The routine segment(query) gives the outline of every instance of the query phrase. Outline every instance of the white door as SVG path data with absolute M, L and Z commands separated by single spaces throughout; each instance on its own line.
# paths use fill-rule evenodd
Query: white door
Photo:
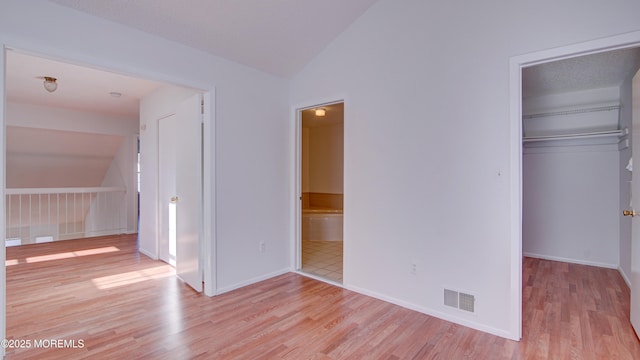
M 203 204 L 202 193 L 202 133 L 201 94 L 196 94 L 178 106 L 176 114 L 176 129 L 175 133 L 176 143 L 176 215 L 176 275 L 200 293 L 202 290 L 202 274 L 200 254 L 203 222 L 202 215 Z
M 632 239 L 631 262 L 631 293 L 630 316 L 632 325 L 637 334 L 640 334 L 640 72 L 638 72 L 633 79 L 632 96 L 633 96 L 632 107 L 632 152 L 633 166 L 631 192 L 632 196 L 632 207 L 631 211 L 638 210 L 639 214 L 632 218 Z
M 177 151 L 175 133 L 176 135 L 176 117 L 174 113 L 172 115 L 162 118 L 158 122 L 159 139 L 158 143 L 159 199 L 159 236 L 158 247 L 159 251 L 158 255 L 161 260 L 175 266 L 176 262 L 176 203 L 170 200 L 176 195 L 176 163 Z

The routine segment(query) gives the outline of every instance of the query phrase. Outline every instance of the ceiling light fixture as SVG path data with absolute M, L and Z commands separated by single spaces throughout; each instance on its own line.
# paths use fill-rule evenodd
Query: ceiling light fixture
M 109 93 L 112 97 L 117 98 L 118 98 L 122 96 L 122 93 L 118 92 L 111 92 Z
M 315 110 L 315 115 L 318 117 L 324 117 L 326 114 L 326 110 L 322 108 L 319 108 Z
M 53 77 L 44 76 L 44 82 L 43 84 L 45 89 L 49 92 L 54 92 L 57 88 L 57 79 Z

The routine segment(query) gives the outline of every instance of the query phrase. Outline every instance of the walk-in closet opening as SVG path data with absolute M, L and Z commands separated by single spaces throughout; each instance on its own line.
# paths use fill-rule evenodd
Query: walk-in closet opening
M 640 47 L 630 47 L 562 59 L 522 68 L 522 250 L 526 272 L 534 275 L 524 280 L 524 292 L 529 296 L 538 289 L 543 289 L 554 284 L 539 282 L 536 273 L 542 274 L 551 272 L 579 290 L 597 279 L 581 278 L 585 265 L 603 269 L 612 279 L 606 289 L 591 289 L 595 302 L 601 296 L 608 299 L 610 292 L 627 297 L 632 286 L 632 221 L 622 213 L 633 206 L 631 188 L 633 175 L 632 142 L 633 99 L 639 97 L 633 91 L 634 76 L 640 67 Z M 548 308 L 547 317 L 575 317 L 586 312 L 584 302 L 572 302 L 568 297 L 544 300 L 558 305 Z M 600 305 L 598 311 L 604 314 L 611 308 Z M 523 314 L 525 324 L 531 323 L 530 314 Z M 555 308 L 569 310 L 554 314 Z M 540 276 L 540 281 L 548 281 L 548 276 Z

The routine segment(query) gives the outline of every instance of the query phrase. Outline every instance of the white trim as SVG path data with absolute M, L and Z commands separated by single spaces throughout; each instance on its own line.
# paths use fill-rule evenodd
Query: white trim
M 523 256 L 528 257 L 546 260 L 562 262 L 581 265 L 591 266 L 610 269 L 614 269 L 615 270 L 619 268 L 618 264 L 611 264 L 593 261 L 578 259 L 555 256 L 528 252 L 523 252 Z
M 509 334 L 508 338 L 519 341 L 522 337 L 522 119 L 522 110 L 521 105 L 522 93 L 521 65 L 513 57 L 510 61 L 510 119 L 510 167 L 510 237 L 511 241 L 510 254 L 510 307 L 509 311 L 511 320 L 509 327 Z
M 301 148 L 302 144 L 301 139 L 302 135 L 301 122 L 301 110 L 297 107 L 292 107 L 293 126 L 291 126 L 292 132 L 290 135 L 293 140 L 294 147 L 292 152 L 291 167 L 291 184 L 294 184 L 291 194 L 290 208 L 292 208 L 290 222 L 291 241 L 290 254 L 290 264 L 293 271 L 296 271 L 301 268 L 301 223 L 299 219 L 301 219 L 301 202 L 300 198 L 302 195 L 301 172 Z
M 77 193 L 83 193 L 94 192 L 98 193 L 109 192 L 126 192 L 126 188 L 122 187 L 78 187 L 76 188 L 9 188 L 5 189 L 5 195 L 24 195 L 29 194 L 33 195 L 40 194 L 52 194 Z
M 5 190 L 6 184 L 5 175 L 6 153 L 5 149 L 6 145 L 6 135 L 5 131 L 6 125 L 6 103 L 5 80 L 6 51 L 6 46 L 2 43 L 0 58 L 0 147 L 2 152 L 0 156 L 0 190 L 3 200 L 0 205 L 0 228 L 3 232 L 2 236 L 6 239 L 6 211 Z M 0 246 L 0 263 L 2 263 L 0 274 L 0 339 L 6 339 L 6 250 L 5 246 Z M 0 355 L 3 359 L 5 355 L 5 347 L 0 347 Z
M 131 173 L 132 175 L 131 182 L 134 186 L 133 191 L 129 194 L 130 198 L 133 202 L 133 213 L 131 214 L 131 218 L 127 215 L 127 233 L 138 233 L 139 213 L 139 206 L 138 169 L 138 165 L 139 137 L 140 137 L 139 133 L 132 136 L 133 141 L 134 143 L 132 145 L 134 150 L 133 154 L 135 158 L 132 164 L 133 169 Z M 129 228 L 129 221 L 132 221 L 132 229 Z
M 203 93 L 204 106 L 203 123 L 203 197 L 204 201 L 203 206 L 203 243 L 202 241 L 204 259 L 202 264 L 203 270 L 204 294 L 208 296 L 212 296 L 216 294 L 217 280 L 215 266 L 217 264 L 216 257 L 216 246 L 217 242 L 216 231 L 215 180 L 215 146 L 212 146 L 215 139 L 215 88 L 211 87 L 208 92 Z
M 152 254 L 149 252 L 139 247 L 138 252 L 152 259 L 153 260 L 159 260 L 159 259 L 156 255 Z
M 302 142 L 302 118 L 301 114 L 303 110 L 336 104 L 340 103 L 344 104 L 343 127 L 346 131 L 346 125 L 347 97 L 343 95 L 340 96 L 330 97 L 315 101 L 307 101 L 291 107 L 291 115 L 292 123 L 290 136 L 293 140 L 293 152 L 290 165 L 291 173 L 291 184 L 294 184 L 291 194 L 290 208 L 292 208 L 290 220 L 291 245 L 290 249 L 290 260 L 291 268 L 295 271 L 299 271 L 302 265 L 301 260 L 302 253 L 301 238 L 301 225 L 300 221 L 302 214 L 301 202 L 300 198 L 302 195 L 301 164 Z M 345 269 L 344 264 L 346 260 L 343 248 L 343 280 Z M 343 154 L 344 168 L 346 168 L 346 152 Z M 343 171 L 343 184 L 345 184 L 344 177 L 347 171 Z M 343 234 L 346 222 L 343 221 Z M 346 239 L 343 238 L 343 245 Z
M 631 288 L 631 284 L 630 280 L 626 274 L 620 266 L 618 266 L 617 269 L 629 289 Z
M 220 288 L 217 289 L 217 295 L 232 291 L 250 285 L 276 277 L 290 272 L 290 269 L 286 268 L 287 269 L 283 269 L 267 274 L 263 275 L 238 283 Z
M 512 320 L 510 325 L 509 338 L 522 338 L 522 199 L 522 95 L 521 70 L 525 67 L 590 54 L 620 49 L 635 47 L 640 45 L 640 30 L 627 33 L 565 46 L 512 57 L 509 62 L 510 88 L 510 149 L 510 208 L 511 264 L 511 307 L 510 311 Z

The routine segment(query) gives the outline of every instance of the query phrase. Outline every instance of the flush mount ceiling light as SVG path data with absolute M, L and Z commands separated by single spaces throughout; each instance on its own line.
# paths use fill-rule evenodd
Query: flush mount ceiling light
M 45 89 L 49 92 L 54 92 L 57 88 L 57 79 L 53 77 L 51 77 L 45 76 L 43 85 Z
M 122 96 L 122 93 L 118 92 L 111 92 L 109 93 L 111 97 L 118 98 Z
M 326 114 L 326 110 L 322 108 L 317 108 L 319 109 L 315 109 L 315 115 L 318 117 L 324 117 Z

